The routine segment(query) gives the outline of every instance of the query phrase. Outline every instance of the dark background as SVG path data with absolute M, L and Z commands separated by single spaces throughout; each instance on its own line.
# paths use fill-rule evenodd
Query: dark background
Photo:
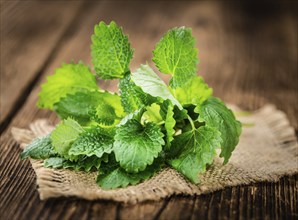
M 46 117 L 54 123 L 58 120 L 54 113 L 36 108 L 37 95 L 40 90 L 40 84 L 63 62 L 77 61 L 81 60 L 90 65 L 90 38 L 95 24 L 102 20 L 107 22 L 114 20 L 123 27 L 135 49 L 134 59 L 131 65 L 133 71 L 138 65 L 147 61 L 151 64 L 152 50 L 155 44 L 168 29 L 177 26 L 186 26 L 191 27 L 196 38 L 200 61 L 198 72 L 214 90 L 215 95 L 227 102 L 236 104 L 248 110 L 254 110 L 267 103 L 274 104 L 286 113 L 297 133 L 298 125 L 298 95 L 297 44 L 298 6 L 297 1 L 175 1 L 1 1 L 1 116 L 0 125 L 1 137 L 0 160 L 0 219 L 87 219 L 91 218 L 106 219 L 150 219 L 154 218 L 167 219 L 195 219 L 199 218 L 226 219 L 251 218 L 264 219 L 297 218 L 298 176 L 285 177 L 276 183 L 260 183 L 247 186 L 232 187 L 206 195 L 192 197 L 174 196 L 158 202 L 147 202 L 132 206 L 128 206 L 108 201 L 85 201 L 74 199 L 54 199 L 40 202 L 35 182 L 35 175 L 28 161 L 20 161 L 18 155 L 20 150 L 9 132 L 12 126 L 25 127 L 32 121 L 38 118 Z M 117 82 L 100 82 L 103 88 L 115 91 Z M 161 76 L 167 81 L 167 76 Z

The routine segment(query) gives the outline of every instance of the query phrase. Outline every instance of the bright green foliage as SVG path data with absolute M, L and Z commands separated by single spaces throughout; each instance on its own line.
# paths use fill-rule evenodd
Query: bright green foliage
M 127 123 L 129 120 L 134 119 L 138 121 L 141 121 L 143 115 L 145 111 L 145 108 L 140 108 L 140 109 L 135 111 L 135 112 L 129 114 L 122 119 L 117 126 L 118 127 L 119 127 Z
M 215 149 L 220 146 L 221 139 L 220 134 L 216 129 L 211 128 L 207 126 L 203 126 L 196 130 L 184 133 L 176 137 L 172 147 L 174 148 L 173 152 L 179 152 L 177 156 L 169 162 L 173 167 L 183 174 L 194 183 L 199 183 L 198 174 L 205 171 L 207 164 L 211 164 L 216 153 Z
M 72 143 L 76 140 L 83 131 L 82 127 L 78 124 L 75 120 L 68 118 L 58 125 L 55 129 L 51 134 L 51 139 L 54 149 L 58 154 L 67 158 L 68 156 L 68 152 L 70 148 Z
M 105 92 L 101 94 L 101 100 L 100 104 L 105 105 L 105 104 L 109 105 L 114 109 L 115 115 L 119 118 L 123 118 L 125 115 L 124 110 L 121 104 L 121 99 L 119 95 L 110 93 L 109 92 Z M 97 110 L 97 115 L 100 119 L 102 115 L 103 116 L 104 113 L 99 112 L 99 110 Z
M 87 130 L 78 137 L 72 145 L 68 153 L 69 155 L 78 156 L 87 156 L 89 157 L 94 155 L 100 158 L 102 157 L 104 153 L 108 154 L 112 152 L 113 145 L 115 132 L 115 129 L 104 128 L 98 127 L 92 127 Z
M 54 106 L 60 99 L 68 94 L 73 94 L 79 91 L 90 90 L 90 91 L 97 90 L 98 88 L 95 77 L 90 71 L 89 67 L 88 67 L 81 63 L 75 64 L 63 64 L 61 68 L 56 69 L 55 74 L 48 77 L 46 83 L 42 85 L 42 89 L 39 95 L 38 107 L 43 108 L 47 108 L 52 110 Z
M 137 86 L 136 85 L 135 83 L 131 81 L 131 75 L 132 74 L 129 73 L 125 74 L 124 78 L 120 79 L 119 86 L 119 88 L 121 96 L 121 101 L 122 105 L 124 108 L 125 112 L 130 113 L 131 113 L 140 108 L 149 105 L 153 102 L 155 101 L 154 98 L 147 94 L 143 92 L 141 88 Z
M 171 74 L 173 75 L 172 82 L 172 87 L 176 87 L 181 86 L 195 76 L 197 71 L 198 57 L 197 58 L 198 52 L 195 46 L 195 39 L 193 38 L 191 29 L 183 27 L 178 28 L 174 28 L 170 30 L 165 34 L 157 45 L 153 53 L 154 56 L 153 59 L 154 62 L 158 68 L 162 73 Z
M 78 92 L 74 94 L 69 94 L 54 105 L 54 108 L 57 113 L 62 119 L 67 119 L 65 118 L 71 117 L 76 120 L 81 124 L 85 124 L 89 122 L 90 122 L 90 112 L 98 106 L 101 100 L 101 93 L 97 91 L 89 91 L 88 90 L 84 91 Z
M 180 109 L 176 106 L 173 106 L 174 118 L 176 122 L 183 120 L 188 118 L 188 113 L 186 109 Z M 165 100 L 161 105 L 160 112 L 160 116 L 161 114 L 162 118 L 166 118 L 167 112 L 168 114 L 168 109 L 169 105 L 173 105 L 172 104 L 170 100 Z
M 140 181 L 148 179 L 149 177 L 153 175 L 153 173 L 149 172 L 144 172 L 144 171 L 134 174 L 129 173 L 124 170 L 123 168 L 119 167 L 115 168 L 107 171 L 110 171 L 106 173 L 102 173 L 98 175 L 97 180 L 98 185 L 103 189 L 113 189 L 121 187 L 125 187 L 130 184 L 134 185 L 140 182 Z
M 50 140 L 50 135 L 47 135 L 47 136 L 33 140 L 33 142 L 26 146 L 26 147 L 22 153 L 20 154 L 21 158 L 21 159 L 25 159 L 29 157 L 33 158 L 34 159 L 44 159 L 56 155 L 56 153 L 54 150 Z
M 116 116 L 115 110 L 112 106 L 106 103 L 104 103 L 99 105 L 98 105 L 95 112 L 95 117 L 94 119 L 98 122 L 104 125 L 113 125 L 116 119 L 117 119 L 117 114 Z
M 149 122 L 143 125 L 138 121 L 134 119 L 131 119 L 117 129 L 115 137 L 114 148 L 114 152 L 117 160 L 122 168 L 123 168 L 128 172 L 132 172 L 136 173 L 145 169 L 147 165 L 149 165 L 153 163 L 154 158 L 156 158 L 161 150 L 164 143 L 163 134 L 160 129 L 155 123 Z
M 132 75 L 132 79 L 135 84 L 140 87 L 144 92 L 149 94 L 154 97 L 159 97 L 165 100 L 169 99 L 172 103 L 176 105 L 181 109 L 183 109 L 182 108 L 181 104 L 177 101 L 171 93 L 167 86 L 158 76 L 148 65 L 141 65 L 141 67 L 133 74 Z
M 98 170 L 100 167 L 103 160 L 102 159 L 95 156 L 91 156 L 93 157 L 89 157 L 82 159 L 84 160 L 79 160 L 75 162 L 67 160 L 63 162 L 63 168 L 69 169 L 73 169 L 78 171 L 81 170 L 88 172 L 94 170 Z
M 166 141 L 168 148 L 171 144 L 172 139 L 173 141 L 173 136 L 175 132 L 175 129 L 174 129 L 176 122 L 174 118 L 173 106 L 171 105 L 168 106 L 167 114 L 165 120 L 166 137 L 167 143 Z
M 92 62 L 94 66 L 95 70 L 99 77 L 103 79 L 107 79 L 122 78 L 126 72 L 130 71 L 128 67 L 133 55 L 133 51 L 130 46 L 127 36 L 123 34 L 122 29 L 114 22 L 112 22 L 108 25 L 101 21 L 94 29 L 94 35 L 92 35 L 92 44 L 91 48 L 92 54 Z
M 119 86 L 119 88 L 121 96 L 121 102 L 124 108 L 125 112 L 129 113 L 133 112 L 139 108 L 142 104 L 142 100 L 140 98 L 139 100 L 139 95 L 142 95 L 142 93 L 138 94 L 136 90 L 136 86 L 130 79 L 130 73 L 127 73 L 124 77 L 123 79 L 120 79 Z
M 130 184 L 134 185 L 144 180 L 148 179 L 155 174 L 162 168 L 163 164 L 163 160 L 162 158 L 158 158 L 156 159 L 155 159 L 152 165 L 147 166 L 147 168 L 143 171 L 136 173 L 129 173 L 127 172 L 116 163 L 116 161 L 109 161 L 109 164 L 103 165 L 103 166 L 100 170 L 97 180 L 98 185 L 103 189 L 113 189 L 121 187 L 125 187 Z
M 45 167 L 60 168 L 70 169 L 77 170 L 77 171 L 82 170 L 88 172 L 93 170 L 97 170 L 100 168 L 101 164 L 103 161 L 107 162 L 107 156 L 104 157 L 104 159 L 101 159 L 95 156 L 91 156 L 93 157 L 86 157 L 82 159 L 75 162 L 74 161 L 70 161 L 64 158 L 60 157 L 51 157 L 47 159 L 44 161 L 44 165 Z
M 156 123 L 160 123 L 164 120 L 163 119 L 160 114 L 160 105 L 159 105 L 155 103 L 154 102 L 151 106 L 147 106 L 146 109 L 146 110 L 143 116 L 145 120 L 150 121 Z
M 235 119 L 235 117 L 232 111 L 226 107 L 226 105 L 221 101 L 217 98 L 211 97 L 202 104 L 202 105 L 197 107 L 196 110 L 200 115 L 198 120 L 206 122 L 207 125 L 216 129 L 221 133 L 222 142 L 221 145 L 221 152 L 220 156 L 224 158 L 224 163 L 227 163 L 232 153 L 239 141 L 239 137 L 241 133 L 241 123 Z
M 114 123 L 118 119 L 124 117 L 124 111 L 121 105 L 120 97 L 116 94 L 108 93 L 110 92 L 92 91 L 83 91 L 68 95 L 64 98 L 62 98 L 59 102 L 55 104 L 55 109 L 59 116 L 64 119 L 70 117 L 74 119 L 84 126 L 94 120 L 99 123 L 106 125 L 110 125 Z
M 182 105 L 189 104 L 194 104 L 199 105 L 201 104 L 212 95 L 213 90 L 205 83 L 203 78 L 201 77 L 193 77 L 191 80 L 186 83 L 181 87 L 178 87 L 172 90 L 175 95 L 175 97 Z
M 54 73 L 42 87 L 38 104 L 40 107 L 53 109 L 63 120 L 50 135 L 33 141 L 21 154 L 21 158 L 45 159 L 44 166 L 54 168 L 67 168 L 75 170 L 92 171 L 98 171 L 96 182 L 103 189 L 113 189 L 135 184 L 148 179 L 165 166 L 170 166 L 178 171 L 193 183 L 199 183 L 199 174 L 205 171 L 207 165 L 212 163 L 215 156 L 217 148 L 221 148 L 220 156 L 224 158 L 224 164 L 228 161 L 239 140 L 241 125 L 230 110 L 219 99 L 212 97 L 212 89 L 205 83 L 203 78 L 197 76 L 198 53 L 195 47 L 195 41 L 189 28 L 174 28 L 167 32 L 160 41 L 153 52 L 153 60 L 160 71 L 172 76 L 169 87 L 148 65 L 142 65 L 132 74 L 129 65 L 133 55 L 127 36 L 123 34 L 122 29 L 112 22 L 108 25 L 101 21 L 94 29 L 94 34 L 92 38 L 92 60 L 96 74 L 103 79 L 119 79 L 119 91 L 113 94 L 108 91 L 103 91 L 98 88 L 95 77 L 86 66 L 81 63 L 77 64 L 65 64 Z
M 165 122 L 166 140 L 166 144 L 167 148 L 169 148 L 173 139 L 173 136 L 175 132 L 175 129 L 176 121 L 174 117 L 174 107 L 172 103 L 168 100 L 167 100 L 163 102 L 160 109 L 160 114 L 163 118 Z

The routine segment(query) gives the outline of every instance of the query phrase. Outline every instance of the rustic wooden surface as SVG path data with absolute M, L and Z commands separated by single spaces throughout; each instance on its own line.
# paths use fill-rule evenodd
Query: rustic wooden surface
M 234 103 L 250 110 L 256 109 L 269 101 L 285 112 L 298 133 L 298 119 L 297 26 L 298 21 L 297 10 L 298 5 L 293 1 L 284 1 L 267 4 L 230 2 L 225 4 L 217 2 L 144 2 L 50 1 L 1 1 L 1 109 L 0 185 L 0 219 L 166 219 L 298 219 L 298 175 L 283 178 L 276 183 L 259 183 L 246 186 L 232 187 L 206 195 L 192 197 L 176 196 L 157 202 L 147 202 L 130 206 L 108 201 L 86 201 L 73 198 L 69 199 L 53 199 L 46 201 L 40 201 L 36 190 L 35 175 L 28 161 L 21 161 L 18 156 L 20 151 L 18 146 L 11 136 L 10 131 L 12 126 L 25 127 L 32 121 L 38 118 L 48 117 L 54 124 L 58 120 L 55 114 L 45 110 L 39 110 L 35 107 L 40 84 L 63 62 L 82 60 L 90 65 L 90 37 L 94 25 L 101 20 L 107 21 L 114 20 L 123 27 L 136 51 L 131 68 L 135 69 L 140 63 L 151 62 L 151 52 L 155 44 L 164 32 L 174 26 L 192 26 L 200 53 L 199 72 L 214 89 L 216 95 L 228 102 Z M 116 82 L 100 82 L 104 88 L 116 91 Z

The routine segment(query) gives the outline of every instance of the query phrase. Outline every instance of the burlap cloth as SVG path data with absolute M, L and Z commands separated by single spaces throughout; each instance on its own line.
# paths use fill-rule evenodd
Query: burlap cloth
M 96 172 L 88 173 L 62 169 L 51 169 L 43 167 L 43 161 L 30 160 L 37 177 L 37 184 L 41 200 L 56 197 L 65 197 L 74 196 L 90 200 L 101 199 L 105 199 L 129 203 L 134 203 L 146 200 L 158 200 L 175 194 L 194 195 L 202 194 L 225 188 L 231 186 L 247 184 L 259 181 L 277 181 L 280 177 L 297 173 L 298 169 L 298 145 L 294 130 L 290 125 L 285 113 L 281 112 L 271 105 L 268 105 L 251 114 L 244 116 L 239 116 L 238 120 L 250 126 L 244 126 L 240 141 L 228 164 L 223 166 L 221 159 L 216 158 L 213 164 L 208 168 L 207 172 L 200 176 L 201 182 L 198 186 L 187 181 L 176 171 L 170 168 L 166 168 L 150 179 L 135 186 L 130 186 L 126 188 L 113 190 L 102 190 L 95 184 Z M 23 149 L 33 138 L 43 136 L 49 133 L 54 127 L 48 123 L 46 119 L 42 119 L 30 124 L 30 130 L 15 128 L 11 129 L 14 137 L 20 144 Z

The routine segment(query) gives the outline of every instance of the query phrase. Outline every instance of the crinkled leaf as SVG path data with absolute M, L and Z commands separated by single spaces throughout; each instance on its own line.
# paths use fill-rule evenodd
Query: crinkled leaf
M 59 157 L 51 157 L 47 159 L 44 162 L 44 167 L 49 168 L 49 167 L 56 168 L 61 168 L 63 167 L 63 163 L 67 160 L 65 158 Z
M 171 93 L 167 86 L 158 76 L 148 65 L 141 65 L 141 66 L 131 77 L 134 83 L 142 89 L 145 93 L 149 94 L 154 97 L 159 97 L 165 100 L 169 99 L 173 104 L 178 106 L 181 110 L 182 108 L 181 104 L 177 101 Z
M 108 92 L 94 91 L 83 91 L 68 95 L 55 104 L 54 107 L 59 116 L 64 119 L 69 117 L 73 118 L 83 125 L 88 124 L 91 120 L 95 120 L 100 123 L 107 124 L 109 125 L 114 123 L 115 120 L 124 116 L 124 112 L 120 102 L 120 98 L 117 94 L 113 94 Z
M 106 153 L 102 158 L 99 158 L 95 156 L 87 157 L 86 156 L 83 160 L 73 161 L 66 160 L 63 164 L 63 168 L 69 169 L 73 169 L 78 171 L 81 170 L 88 172 L 92 170 L 98 170 L 104 160 L 106 161 L 108 157 L 107 157 Z
M 88 67 L 81 63 L 76 64 L 63 64 L 61 68 L 56 69 L 55 74 L 48 77 L 47 82 L 42 85 L 42 89 L 39 95 L 38 107 L 43 108 L 48 108 L 52 110 L 54 106 L 60 99 L 68 94 L 73 94 L 79 91 L 89 90 L 93 91 L 98 89 L 95 77 L 90 71 L 89 67 Z
M 151 122 L 146 123 L 144 126 L 138 121 L 134 119 L 130 119 L 124 124 L 117 128 L 115 138 L 114 147 L 114 151 L 117 161 L 120 162 L 120 166 L 128 172 L 137 172 L 142 171 L 149 165 L 153 163 L 154 158 L 156 158 L 161 150 L 164 143 L 163 134 L 160 130 L 159 126 Z
M 232 153 L 239 141 L 239 137 L 241 133 L 241 122 L 237 121 L 232 111 L 226 107 L 226 105 L 217 98 L 211 97 L 205 101 L 202 105 L 197 107 L 195 111 L 199 113 L 199 120 L 205 122 L 209 126 L 215 128 L 220 131 L 222 140 L 221 147 L 221 152 L 220 156 L 224 158 L 224 163 L 227 163 Z
M 68 152 L 71 146 L 71 145 L 79 136 L 84 130 L 83 129 L 76 121 L 70 118 L 69 118 L 61 122 L 56 128 L 55 128 L 51 134 L 51 140 L 55 151 L 60 155 L 64 157 L 68 158 Z
M 108 25 L 101 21 L 94 29 L 94 35 L 92 35 L 92 44 L 91 48 L 92 56 L 92 62 L 94 66 L 96 73 L 103 79 L 107 79 L 122 78 L 125 73 L 129 71 L 129 64 L 133 56 L 133 50 L 132 50 L 127 36 L 123 34 L 122 29 L 114 22 L 112 22 Z
M 183 105 L 188 104 L 195 104 L 199 105 L 201 104 L 212 95 L 213 90 L 205 83 L 203 78 L 201 77 L 193 77 L 192 79 L 184 84 L 180 87 L 173 89 L 173 94 L 175 94 L 175 98 Z
M 174 106 L 173 106 L 174 118 L 177 122 L 188 118 L 188 113 L 186 109 L 179 109 L 176 105 Z M 169 105 L 172 105 L 171 101 L 170 100 L 166 100 L 161 104 L 160 109 L 160 116 L 161 114 L 162 118 L 166 118 L 166 117 L 168 110 Z
M 95 156 L 91 156 L 93 157 L 86 157 L 83 159 L 76 161 L 71 161 L 64 159 L 66 158 L 58 157 L 53 157 L 49 158 L 44 161 L 44 167 L 60 168 L 71 169 L 78 170 L 76 171 L 83 170 L 87 172 L 88 172 L 92 170 L 97 170 L 99 169 L 101 164 L 103 161 L 107 162 L 107 156 L 104 156 L 104 158 L 99 158 Z
M 174 111 L 174 107 L 173 105 L 169 105 L 167 111 L 167 113 L 165 119 L 166 138 L 166 144 L 169 149 L 169 145 L 170 146 L 173 139 L 173 136 L 175 132 L 175 129 L 174 129 L 176 122 L 174 118 L 174 114 L 173 109 Z
M 113 189 L 121 187 L 125 187 L 129 185 L 134 185 L 140 182 L 148 179 L 154 175 L 162 168 L 163 164 L 163 159 L 159 158 L 155 159 L 152 165 L 147 166 L 145 170 L 137 173 L 129 173 L 127 172 L 116 163 L 109 162 L 108 164 L 103 164 L 98 176 L 97 177 L 97 184 L 103 189 Z
M 160 114 L 163 119 L 165 123 L 166 137 L 166 145 L 169 150 L 169 148 L 173 139 L 173 136 L 175 132 L 175 130 L 174 128 L 176 124 L 174 109 L 174 106 L 168 99 L 161 104 L 160 110 Z M 186 116 L 187 119 L 187 114 Z M 184 113 L 186 114 L 188 113 Z
M 56 153 L 53 148 L 52 143 L 51 145 L 50 135 L 47 135 L 47 136 L 40 138 L 38 138 L 34 140 L 28 145 L 26 147 L 20 155 L 22 160 L 30 157 L 34 159 L 45 159 L 56 155 Z
M 141 121 L 141 119 L 146 109 L 145 108 L 141 108 L 125 116 L 120 122 L 117 126 L 118 127 L 119 127 L 127 123 L 129 120 L 134 119 L 138 121 Z
M 128 73 L 126 74 L 125 74 L 124 78 L 120 79 L 119 86 L 121 97 L 121 101 L 122 105 L 124 108 L 125 112 L 130 113 L 131 113 L 140 108 L 144 106 L 147 106 L 154 102 L 154 98 L 148 94 L 144 93 L 140 87 L 136 86 L 136 84 L 130 80 L 131 75 L 132 74 Z
M 211 164 L 216 153 L 216 149 L 220 146 L 221 139 L 220 136 L 220 132 L 213 128 L 205 126 L 203 126 L 193 131 L 186 132 L 176 137 L 171 146 L 172 152 L 178 155 L 173 159 L 169 160 L 170 165 L 174 168 L 180 172 L 190 180 L 195 183 L 199 183 L 198 175 L 206 170 L 206 165 Z
M 65 97 L 61 98 L 59 102 L 54 105 L 54 109 L 61 118 L 64 119 L 71 117 L 78 121 L 81 124 L 86 124 L 91 121 L 90 120 L 90 111 L 91 111 L 96 108 L 99 104 L 103 102 L 101 96 L 102 93 L 98 91 L 84 91 L 78 92 L 74 94 L 69 94 Z
M 105 125 L 112 125 L 118 123 L 125 115 L 121 102 L 120 98 L 117 94 L 113 94 L 108 92 L 100 92 L 100 94 L 98 98 L 98 104 L 96 108 L 92 111 L 89 111 L 90 116 L 91 114 L 91 119 L 94 120 L 99 123 Z
M 179 28 L 174 28 L 170 30 L 165 34 L 157 45 L 153 53 L 153 60 L 158 68 L 162 73 L 170 74 L 174 75 L 171 81 L 171 86 L 174 87 L 181 86 L 195 76 L 197 71 L 198 57 L 198 52 L 195 46 L 195 40 L 192 35 L 192 32 L 190 28 L 181 27 Z
M 158 104 L 154 103 L 150 106 L 146 107 L 146 111 L 145 111 L 144 115 L 143 115 L 146 120 L 149 121 L 156 123 L 159 123 L 163 121 L 163 119 L 160 114 L 160 106 Z
M 112 152 L 115 132 L 115 130 L 113 129 L 97 127 L 92 127 L 94 128 L 90 128 L 81 134 L 72 145 L 68 153 L 69 155 L 78 156 L 87 156 L 89 157 L 94 155 L 100 158 L 102 157 L 104 153 L 108 154 Z
M 109 105 L 114 109 L 115 115 L 119 118 L 121 118 L 125 116 L 124 110 L 121 104 L 121 101 L 120 96 L 116 95 L 118 94 L 114 94 L 107 92 L 105 92 L 101 94 L 101 98 L 102 98 L 101 104 L 105 104 Z M 104 112 L 99 113 L 99 111 L 97 111 L 97 115 L 100 119 L 104 114 Z
M 113 125 L 115 121 L 116 120 L 118 119 L 117 114 L 116 116 L 115 110 L 112 106 L 106 103 L 101 103 L 103 104 L 98 105 L 95 111 L 95 120 L 100 123 L 104 125 Z

